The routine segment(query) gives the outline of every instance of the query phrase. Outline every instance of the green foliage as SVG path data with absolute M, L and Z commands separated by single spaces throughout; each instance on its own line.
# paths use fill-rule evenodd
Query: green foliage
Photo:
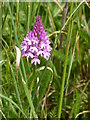
M 10 2 L 12 3 L 6 2 L 2 3 L 2 18 L 2 26 L 2 34 L 0 34 L 0 45 L 1 49 L 0 54 L 0 73 L 1 77 L 0 84 L 0 107 L 2 107 L 1 111 L 2 117 L 7 118 L 37 118 L 35 117 L 42 118 L 58 118 L 61 111 L 61 113 L 61 117 L 67 119 L 78 117 L 79 120 L 84 118 L 88 119 L 87 113 L 89 112 L 88 107 L 88 95 L 89 91 L 88 88 L 90 80 L 89 70 L 88 69 L 89 63 L 88 59 L 90 54 L 90 27 L 89 8 L 88 6 L 89 4 L 82 1 L 81 3 L 70 3 L 66 4 L 65 2 Z M 43 25 L 49 37 L 51 44 L 52 48 L 50 60 L 46 61 L 44 58 L 40 58 L 41 64 L 36 66 L 31 64 L 30 58 L 22 57 L 18 69 L 16 69 L 16 56 L 15 45 L 20 49 L 20 45 L 23 40 L 25 36 L 29 31 L 33 29 L 33 26 L 38 15 L 40 15 L 42 20 Z M 63 44 L 60 46 L 61 39 Z M 65 12 L 67 8 L 67 15 Z M 59 112 L 59 107 L 61 110 Z M 62 30 L 63 25 L 64 29 Z M 39 82 L 36 81 L 39 79 Z M 82 112 L 82 114 L 78 113 Z M 66 18 L 65 15 L 66 14 Z

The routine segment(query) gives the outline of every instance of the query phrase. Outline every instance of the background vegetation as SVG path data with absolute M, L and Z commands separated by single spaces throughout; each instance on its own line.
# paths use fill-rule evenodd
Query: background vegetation
M 78 3 L 73 2 L 69 3 L 63 2 L 62 3 L 56 2 L 35 2 L 3 2 L 1 3 L 2 9 L 1 7 L 2 13 L 2 34 L 0 34 L 0 40 L 1 38 L 0 44 L 2 48 L 1 51 L 0 68 L 2 65 L 2 75 L 0 83 L 0 91 L 2 91 L 0 94 L 0 104 L 1 108 L 0 112 L 3 118 L 7 119 L 8 118 L 60 118 L 60 117 L 69 119 L 72 118 L 77 119 L 75 118 L 82 119 L 88 119 L 89 114 L 90 110 L 88 106 L 88 100 L 90 77 L 89 72 L 90 40 L 90 7 L 86 0 Z M 51 56 L 48 62 L 43 58 L 41 58 L 41 64 L 36 66 L 32 65 L 30 59 L 21 56 L 19 64 L 19 58 L 20 56 L 19 51 L 21 42 L 23 41 L 25 36 L 29 31 L 33 29 L 36 18 L 40 14 L 42 21 L 43 25 L 50 39 L 52 48 Z

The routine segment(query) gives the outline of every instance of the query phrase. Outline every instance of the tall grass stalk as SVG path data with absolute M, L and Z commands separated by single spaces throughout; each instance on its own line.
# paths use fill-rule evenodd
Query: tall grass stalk
M 11 18 L 14 31 L 14 33 L 16 41 L 18 47 L 20 48 L 20 46 L 17 35 L 16 30 L 15 24 L 14 23 L 13 16 L 11 10 L 11 8 L 8 1 L 7 4 L 8 2 L 8 7 Z M 23 72 L 26 82 L 27 82 L 27 78 L 25 69 L 22 57 L 21 56 L 21 61 Z
M 56 31 L 56 27 L 54 23 L 54 22 L 51 11 L 50 10 L 49 5 L 48 4 L 50 3 L 47 3 L 48 11 L 51 21 L 52 27 L 53 25 L 53 30 Z
M 65 95 L 67 95 L 69 82 L 70 75 L 73 62 L 74 55 L 75 51 L 76 44 L 79 38 L 78 34 L 77 32 L 76 39 L 74 45 L 73 52 L 71 58 L 69 67 L 68 76 L 66 80 L 66 88 Z M 66 97 L 65 99 L 65 105 L 66 103 Z
M 10 19 L 10 45 L 11 47 L 12 37 L 12 21 Z
M 2 40 L 4 44 L 5 44 L 8 49 L 9 47 L 7 43 L 4 38 L 0 35 L 0 40 Z
M 88 25 L 86 20 L 85 7 L 84 5 L 83 8 L 84 18 L 84 22 L 86 29 L 86 30 L 89 35 L 89 30 Z
M 19 0 L 17 0 L 16 3 L 16 31 L 18 35 L 18 25 L 19 13 Z
M 61 112 L 63 99 L 63 94 L 65 81 L 66 72 L 67 66 L 68 56 L 70 43 L 70 39 L 71 27 L 71 20 L 70 18 L 68 30 L 67 41 L 66 53 L 65 58 L 64 66 L 62 80 L 62 84 L 60 93 L 60 97 L 58 111 L 58 118 L 61 118 Z M 70 15 L 72 13 L 73 3 L 71 3 Z
M 64 30 L 65 27 L 68 23 L 70 19 L 71 19 L 74 14 L 85 1 L 86 0 L 84 0 L 81 2 L 80 3 L 75 10 L 71 13 L 70 17 L 68 17 L 68 18 L 61 30 Z
M 30 2 L 28 2 L 28 10 L 27 23 L 27 34 L 29 32 L 30 20 Z
M 8 16 L 8 9 L 4 18 L 4 20 L 2 19 L 3 20 L 3 25 L 2 25 L 2 34 L 5 28 L 6 20 L 7 20 L 7 16 Z M 3 9 L 4 7 L 2 9 Z M 2 11 L 0 10 L 0 11 Z M 2 18 L 2 17 L 1 17 Z

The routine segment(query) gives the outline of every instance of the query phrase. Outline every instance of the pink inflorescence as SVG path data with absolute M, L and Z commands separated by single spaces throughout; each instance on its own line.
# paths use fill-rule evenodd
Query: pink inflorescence
M 26 56 L 31 58 L 31 64 L 35 63 L 33 64 L 37 65 L 35 64 L 40 64 L 40 56 L 46 58 L 44 59 L 48 60 L 50 56 L 50 52 L 52 48 L 50 46 L 50 42 L 46 32 L 45 32 L 44 28 L 42 24 L 41 18 L 42 17 L 38 16 L 34 25 L 33 30 L 28 33 L 24 39 L 24 40 L 21 44 L 21 52 L 22 56 Z

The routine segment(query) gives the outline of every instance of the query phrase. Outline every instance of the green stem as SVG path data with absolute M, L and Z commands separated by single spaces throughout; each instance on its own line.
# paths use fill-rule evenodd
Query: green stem
M 36 115 L 33 103 L 31 98 L 31 94 L 29 92 L 28 87 L 26 83 L 23 78 L 22 72 L 19 66 L 19 71 L 21 76 L 24 89 L 26 95 L 30 106 L 31 108 L 31 110 L 33 114 L 34 118 L 36 118 Z
M 19 0 L 17 0 L 16 3 L 16 31 L 18 34 L 18 25 L 19 13 Z
M 53 31 L 56 31 L 56 27 L 53 19 L 52 14 L 50 10 L 49 5 L 48 4 L 50 3 L 47 3 L 48 11 L 51 21 L 52 27 L 53 27 Z
M 30 88 L 31 92 L 32 92 L 34 84 L 35 78 L 35 66 L 33 66 L 33 79 L 31 83 Z
M 8 50 L 9 47 L 6 41 L 1 35 L 0 33 L 0 40 L 2 40 L 2 43 L 3 41 L 6 46 Z
M 61 118 L 61 113 L 62 105 L 63 97 L 64 87 L 65 81 L 66 71 L 68 58 L 69 49 L 70 43 L 70 39 L 71 25 L 71 20 L 70 18 L 68 30 L 67 41 L 66 53 L 65 58 L 64 67 L 62 80 L 61 93 L 59 103 L 58 114 L 58 118 Z M 72 13 L 73 2 L 72 4 L 71 2 L 71 8 L 70 13 Z
M 3 21 L 2 28 L 2 33 L 3 33 L 6 23 L 8 14 L 8 10 L 5 11 L 7 11 Z M 2 18 L 2 17 L 1 16 L 1 18 Z
M 10 19 L 10 45 L 11 47 L 12 37 L 12 21 Z
M 30 2 L 28 2 L 28 10 L 27 23 L 27 34 L 29 31 L 30 19 Z
M 86 29 L 86 30 L 89 35 L 89 30 L 88 25 L 86 19 L 85 6 L 83 6 L 83 10 L 84 18 L 84 22 Z
M 77 32 L 76 39 L 74 45 L 73 52 L 71 58 L 70 64 L 69 67 L 68 76 L 66 82 L 66 88 L 65 95 L 67 95 L 68 87 L 70 75 L 73 62 L 74 55 L 75 51 L 76 44 L 79 37 L 78 38 L 78 34 Z M 66 97 L 65 99 L 65 105 L 66 103 Z

